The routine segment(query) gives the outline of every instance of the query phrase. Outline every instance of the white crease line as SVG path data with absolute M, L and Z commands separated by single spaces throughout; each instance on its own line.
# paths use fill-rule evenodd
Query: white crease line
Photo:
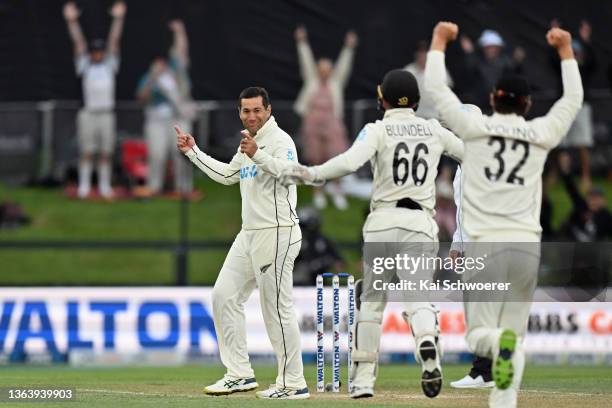
M 582 396 L 597 397 L 603 397 L 607 395 L 605 394 L 598 394 L 578 392 L 565 392 L 561 391 L 539 390 L 534 390 L 524 389 L 526 390 L 521 390 L 518 392 L 525 393 L 539 393 L 543 394 L 562 395 Z
M 130 391 L 111 390 L 103 389 L 77 389 L 77 392 L 94 393 L 108 394 L 129 395 L 145 396 L 168 397 L 177 397 L 196 398 L 200 397 L 196 395 L 185 394 L 170 393 L 153 393 Z
M 132 391 L 111 390 L 103 389 L 77 389 L 77 392 L 110 394 L 143 396 L 166 397 L 205 398 L 205 395 L 180 394 L 174 393 L 152 393 Z M 566 396 L 602 397 L 606 397 L 606 394 L 599 394 L 576 392 L 567 392 L 544 390 L 533 390 L 525 389 L 518 392 L 520 393 L 547 394 L 551 395 Z M 377 395 L 384 397 L 397 400 L 406 399 L 419 399 L 424 396 L 420 394 L 395 394 L 383 391 Z M 474 398 L 474 395 L 446 395 L 442 394 L 435 399 L 469 399 Z M 344 395 L 331 395 L 327 393 L 316 393 L 311 395 L 316 399 L 322 397 L 322 399 L 340 399 Z M 248 393 L 241 396 L 248 396 Z

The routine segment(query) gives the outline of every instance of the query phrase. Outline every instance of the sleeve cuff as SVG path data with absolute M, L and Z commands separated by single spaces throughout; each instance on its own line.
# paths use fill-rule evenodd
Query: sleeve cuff
M 567 59 L 561 60 L 561 66 L 563 70 L 564 68 L 565 67 L 570 67 L 568 66 L 576 65 L 577 67 L 577 62 L 575 58 L 570 58 L 572 59 Z
M 257 150 L 251 159 L 251 160 L 257 164 L 261 164 L 263 162 L 267 159 L 268 154 L 263 151 L 262 149 L 258 148 Z
M 191 160 L 195 159 L 196 156 L 200 153 L 202 153 L 200 149 L 199 149 L 197 145 L 194 145 L 191 149 L 186 152 L 185 155 L 186 156 Z
M 429 51 L 428 52 L 428 56 L 430 56 L 433 58 L 444 58 L 445 54 L 444 52 L 437 50 L 431 50 Z

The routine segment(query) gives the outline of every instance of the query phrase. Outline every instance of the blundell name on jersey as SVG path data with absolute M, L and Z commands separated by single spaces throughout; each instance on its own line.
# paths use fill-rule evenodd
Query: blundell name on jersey
M 432 136 L 432 133 L 429 127 L 424 126 L 421 124 L 411 124 L 407 125 L 399 124 L 391 124 L 389 125 L 385 125 L 387 136 L 392 137 L 418 136 Z

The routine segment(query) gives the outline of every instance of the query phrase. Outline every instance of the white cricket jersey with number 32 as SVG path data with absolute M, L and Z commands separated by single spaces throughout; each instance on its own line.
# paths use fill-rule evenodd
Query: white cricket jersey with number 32
M 494 114 L 490 116 L 483 115 L 478 107 L 463 104 L 444 82 L 445 75 L 444 52 L 430 51 L 427 58 L 425 84 L 433 99 L 444 123 L 465 141 L 465 153 L 462 168 L 462 201 L 463 225 L 469 237 L 473 239 L 502 231 L 519 231 L 541 234 L 540 218 L 542 187 L 542 173 L 548 152 L 558 145 L 567 132 L 582 104 L 583 91 L 578 66 L 574 59 L 561 61 L 564 93 L 545 116 L 529 120 L 515 114 Z

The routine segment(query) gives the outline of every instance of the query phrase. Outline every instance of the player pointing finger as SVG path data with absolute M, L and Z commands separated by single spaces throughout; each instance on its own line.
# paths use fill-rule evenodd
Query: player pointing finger
M 243 137 L 240 143 L 240 152 L 245 154 L 249 157 L 252 158 L 256 152 L 258 148 L 258 146 L 255 140 L 248 130 L 245 129 L 240 132 Z
M 195 144 L 195 139 L 189 134 L 183 132 L 179 126 L 175 126 L 174 129 L 177 135 L 177 146 L 179 150 L 183 153 L 185 153 L 191 149 Z

